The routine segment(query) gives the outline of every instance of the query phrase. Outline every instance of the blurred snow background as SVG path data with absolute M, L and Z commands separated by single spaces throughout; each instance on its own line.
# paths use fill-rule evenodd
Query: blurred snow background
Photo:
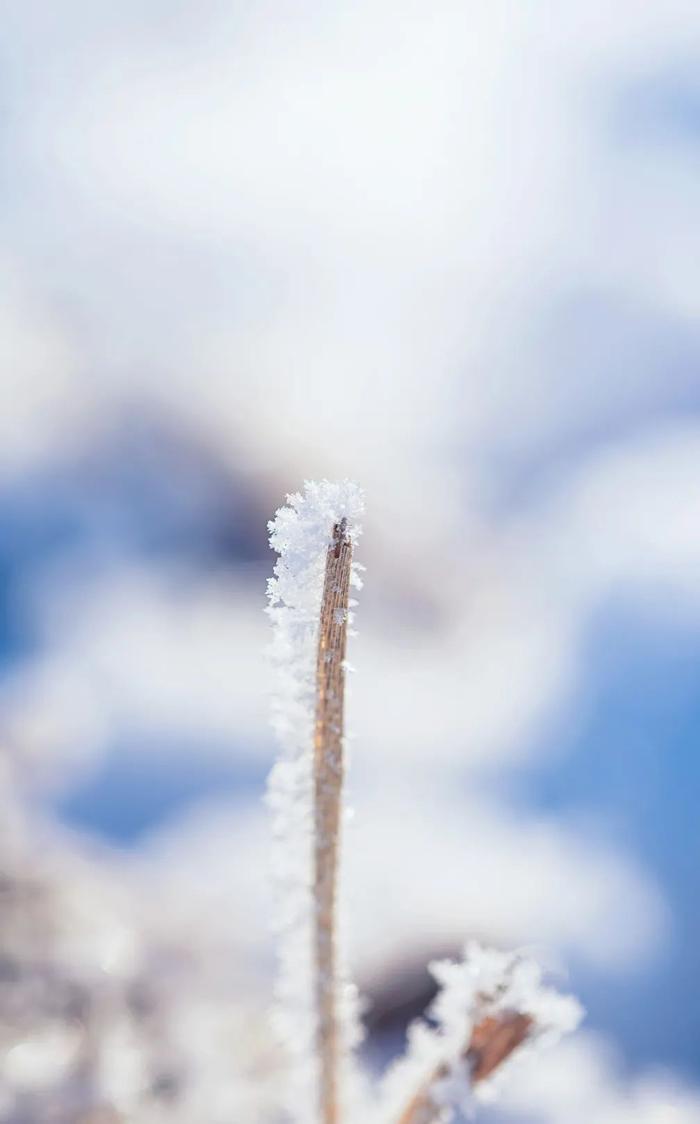
M 391 3 L 195 3 L 5 0 L 0 28 L 2 291 L 0 310 L 0 722 L 5 750 L 1 954 L 2 1121 L 108 1120 L 106 1102 L 133 1120 L 272 1120 L 231 1077 L 231 1057 L 271 1087 L 263 1022 L 270 977 L 265 820 L 259 801 L 274 750 L 267 724 L 266 518 L 305 477 L 352 475 L 369 496 L 361 558 L 369 568 L 353 651 L 353 805 L 347 876 L 356 975 L 372 1000 L 370 1044 L 383 1055 L 425 998 L 424 962 L 470 936 L 533 947 L 562 967 L 590 1012 L 585 1030 L 543 1069 L 524 1069 L 491 1119 L 526 1124 L 691 1124 L 700 1120 L 700 908 L 696 894 L 700 631 L 700 13 L 695 3 Z

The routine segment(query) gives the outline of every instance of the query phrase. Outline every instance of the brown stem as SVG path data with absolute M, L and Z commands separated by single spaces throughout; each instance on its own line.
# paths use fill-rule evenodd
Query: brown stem
M 463 1054 L 469 1068 L 472 1086 L 491 1075 L 527 1038 L 534 1023 L 530 1016 L 514 1012 L 507 1012 L 497 1016 L 486 1016 L 474 1028 L 468 1045 Z M 439 1118 L 441 1107 L 433 1098 L 433 1091 L 437 1083 L 449 1076 L 449 1067 L 444 1064 L 437 1067 L 407 1104 L 396 1124 L 434 1124 Z
M 344 772 L 343 747 L 343 725 L 346 640 L 352 546 L 347 534 L 347 523 L 344 519 L 333 527 L 332 541 L 327 553 L 320 621 L 316 677 L 316 713 L 314 747 L 314 866 L 316 1003 L 319 1065 L 319 1112 L 321 1124 L 339 1124 L 338 1071 L 339 1039 L 336 1004 L 337 984 L 336 913 L 337 875 L 342 788 Z

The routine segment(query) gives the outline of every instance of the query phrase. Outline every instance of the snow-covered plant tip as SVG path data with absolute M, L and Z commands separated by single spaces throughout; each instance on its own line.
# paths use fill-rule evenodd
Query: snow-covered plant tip
M 362 586 L 355 557 L 364 499 L 355 483 L 306 483 L 303 493 L 291 494 L 270 525 L 270 543 L 279 555 L 269 587 L 269 613 L 273 621 L 277 688 L 273 718 L 282 751 L 269 780 L 268 798 L 274 816 L 280 957 L 276 1020 L 291 1061 L 286 1115 L 297 1124 L 434 1124 L 450 1120 L 476 1097 L 490 1094 L 511 1058 L 576 1028 L 582 1013 L 576 1000 L 542 986 L 540 968 L 527 958 L 468 944 L 461 962 L 442 961 L 430 966 L 439 990 L 427 1021 L 411 1026 L 406 1056 L 393 1065 L 376 1092 L 366 1088 L 354 1052 L 361 1037 L 357 994 L 346 973 L 338 914 L 338 887 L 345 764 L 344 712 L 347 638 L 354 604 L 349 590 Z

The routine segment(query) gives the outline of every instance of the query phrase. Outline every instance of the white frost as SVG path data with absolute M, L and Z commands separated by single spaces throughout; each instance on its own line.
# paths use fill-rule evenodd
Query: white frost
M 273 724 L 282 750 L 269 778 L 267 800 L 273 814 L 274 847 L 273 862 L 277 906 L 276 919 L 280 951 L 280 967 L 276 995 L 275 1023 L 291 1057 L 290 1111 L 295 1124 L 313 1124 L 315 1117 L 317 1062 L 314 1054 L 315 1026 L 312 950 L 312 834 L 313 812 L 312 789 L 313 735 L 315 712 L 315 671 L 320 611 L 326 556 L 334 525 L 346 518 L 349 537 L 354 544 L 360 533 L 359 519 L 363 510 L 362 492 L 354 483 L 306 482 L 302 493 L 290 494 L 269 525 L 271 547 L 280 554 L 268 585 L 268 609 L 274 628 L 272 656 L 277 675 L 272 710 Z M 339 1010 L 346 1053 L 359 1036 L 356 992 L 346 980 L 340 980 Z M 360 587 L 357 567 L 353 564 L 352 585 Z
M 429 1012 L 434 1027 L 418 1020 L 409 1029 L 406 1055 L 391 1067 L 384 1079 L 378 1121 L 387 1124 L 399 1118 L 402 1108 L 439 1068 L 446 1067 L 447 1075 L 431 1087 L 431 1098 L 444 1107 L 440 1120 L 451 1120 L 453 1110 L 467 1108 L 473 1096 L 489 1100 L 513 1060 L 521 1057 L 537 1045 L 552 1044 L 562 1035 L 576 1029 L 584 1013 L 577 1000 L 542 984 L 542 970 L 536 962 L 517 953 L 506 953 L 471 942 L 466 945 L 463 960 L 456 962 L 447 960 L 432 962 L 430 970 L 439 986 L 439 992 Z M 486 1015 L 514 1012 L 532 1016 L 534 1024 L 527 1040 L 496 1071 L 494 1076 L 472 1088 L 464 1054 L 475 1027 Z

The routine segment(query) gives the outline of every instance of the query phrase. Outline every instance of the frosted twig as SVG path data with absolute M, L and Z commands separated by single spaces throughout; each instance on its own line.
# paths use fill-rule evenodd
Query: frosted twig
M 269 587 L 269 612 L 274 624 L 273 658 L 277 668 L 277 688 L 273 705 L 273 718 L 282 750 L 269 779 L 268 798 L 274 817 L 280 971 L 277 983 L 275 1023 L 287 1048 L 290 1064 L 287 1110 L 295 1124 L 337 1124 L 350 1118 L 363 1090 L 351 1053 L 361 1035 L 355 991 L 346 976 L 337 912 L 343 766 L 343 717 L 346 639 L 350 616 L 349 588 L 361 584 L 352 555 L 363 507 L 362 493 L 352 482 L 307 482 L 302 493 L 291 494 L 270 525 L 270 543 L 279 555 Z
M 316 674 L 316 714 L 314 744 L 314 839 L 315 955 L 318 1051 L 320 1067 L 319 1078 L 320 1113 L 323 1124 L 338 1124 L 338 1033 L 336 1004 L 337 982 L 336 945 L 336 907 L 338 848 L 344 768 L 343 749 L 343 723 L 348 605 L 352 554 L 352 545 L 347 535 L 347 521 L 344 517 L 333 529 L 332 541 L 327 550 L 324 585 L 321 607 Z
M 486 1016 L 475 1026 L 463 1055 L 472 1088 L 488 1077 L 525 1041 L 534 1024 L 533 1017 L 515 1012 L 508 1012 L 498 1016 Z M 429 1077 L 407 1104 L 396 1124 L 435 1124 L 444 1115 L 444 1103 L 442 1097 L 436 1098 L 433 1093 L 450 1077 L 450 1067 L 444 1062 L 437 1066 Z
M 457 1109 L 469 1104 L 474 1091 L 483 1097 L 512 1055 L 575 1028 L 583 1012 L 575 1000 L 542 986 L 540 967 L 524 957 L 468 944 L 461 962 L 441 961 L 430 965 L 440 989 L 430 1012 L 432 1024 L 418 1022 L 410 1028 L 408 1051 L 387 1073 L 379 1098 L 368 1098 L 354 1063 L 353 1048 L 361 1038 L 355 991 L 346 977 L 338 911 L 338 876 L 343 812 L 345 655 L 351 604 L 349 589 L 361 585 L 353 557 L 363 505 L 361 492 L 353 483 L 306 482 L 303 493 L 291 494 L 270 525 L 270 543 L 279 555 L 269 587 L 269 612 L 274 624 L 274 657 L 278 673 L 273 715 L 282 750 L 269 781 L 268 801 L 274 813 L 280 952 L 276 1021 L 289 1052 L 290 1067 L 285 1119 L 296 1124 L 360 1124 L 447 1124 Z
M 489 1095 L 493 1079 L 513 1055 L 547 1041 L 552 1042 L 577 1026 L 583 1012 L 573 997 L 562 995 L 543 985 L 539 966 L 530 959 L 469 943 L 461 962 L 439 961 L 429 966 L 440 987 L 429 1013 L 434 1027 L 419 1020 L 410 1027 L 407 1053 L 387 1072 L 378 1119 L 383 1124 L 444 1124 L 453 1118 L 456 1109 L 470 1106 L 473 1096 Z

